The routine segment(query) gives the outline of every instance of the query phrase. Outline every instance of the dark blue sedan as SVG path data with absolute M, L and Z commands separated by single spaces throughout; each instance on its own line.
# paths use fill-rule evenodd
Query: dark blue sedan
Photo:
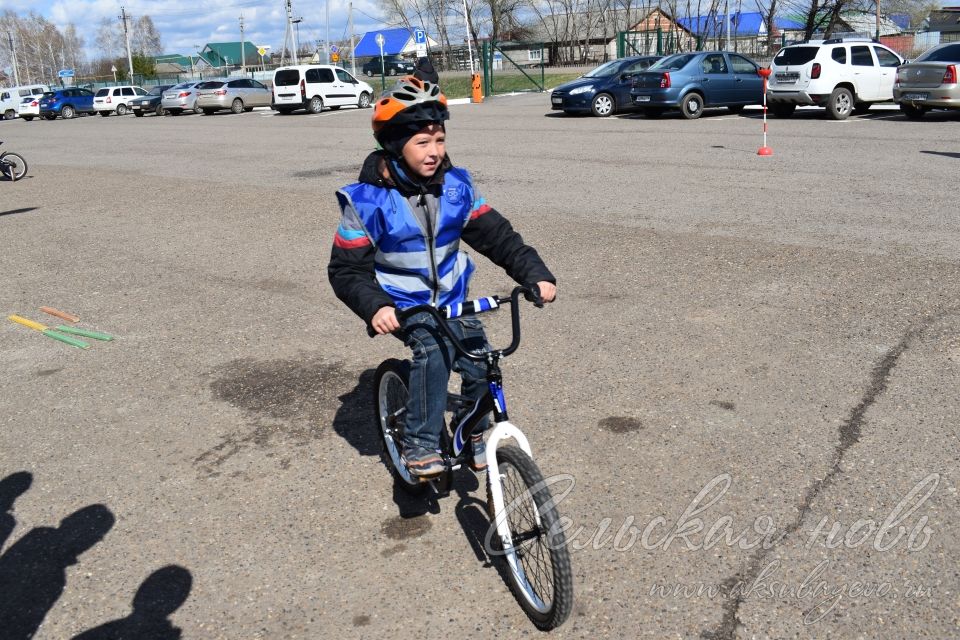
M 70 119 L 81 113 L 95 114 L 93 106 L 94 93 L 86 89 L 78 88 L 66 88 L 44 93 L 39 102 L 39 117 L 49 120 L 54 120 L 58 115 L 65 119 Z
M 745 56 L 731 52 L 709 51 L 677 54 L 663 59 L 646 71 L 636 75 L 630 92 L 634 106 L 640 108 L 648 117 L 657 117 L 667 109 L 678 108 L 685 119 L 699 118 L 705 107 L 726 107 L 736 114 L 748 105 L 762 104 L 762 79 L 758 73 L 759 65 Z
M 660 58 L 656 56 L 632 56 L 608 62 L 592 70 L 580 78 L 559 86 L 551 92 L 551 106 L 553 110 L 561 110 L 568 113 L 589 112 L 598 117 L 605 117 L 631 106 L 630 91 L 634 76 L 639 72 L 647 69 Z

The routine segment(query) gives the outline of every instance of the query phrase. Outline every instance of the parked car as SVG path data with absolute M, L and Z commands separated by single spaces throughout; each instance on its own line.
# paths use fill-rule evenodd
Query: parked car
M 18 114 L 20 118 L 26 121 L 30 121 L 35 117 L 39 117 L 39 105 L 42 95 L 40 96 L 32 96 L 24 97 L 21 102 L 19 107 Z
M 39 102 L 39 116 L 45 119 L 54 120 L 58 115 L 64 119 L 72 119 L 78 114 L 92 114 L 96 113 L 93 105 L 94 93 L 88 89 L 76 88 L 67 88 L 44 93 Z
M 319 113 L 326 107 L 338 110 L 340 106 L 351 105 L 366 108 L 370 106 L 374 93 L 373 88 L 368 84 L 355 78 L 348 72 L 341 68 L 328 65 L 300 65 L 278 68 L 274 74 L 271 107 L 283 115 L 304 108 L 311 113 Z
M 372 58 L 362 65 L 360 72 L 369 77 L 377 75 L 386 75 L 391 76 L 413 74 L 415 70 L 415 63 L 395 55 L 390 56 L 383 56 L 381 65 L 381 57 L 377 56 Z
M 214 80 L 203 82 L 197 86 L 198 96 L 196 104 L 204 115 L 209 115 L 219 110 L 228 109 L 238 114 L 244 111 L 250 111 L 257 106 L 271 106 L 271 91 L 264 85 L 258 81 L 246 78 L 236 78 L 227 80 Z
M 147 95 L 147 92 L 139 86 L 116 86 L 99 89 L 95 95 L 94 102 L 94 108 L 100 115 L 105 117 L 115 113 L 120 116 L 124 115 L 128 112 L 130 103 L 137 97 Z
M 556 87 L 551 93 L 551 109 L 561 110 L 566 113 L 589 112 L 598 117 L 605 117 L 634 106 L 629 95 L 635 74 L 647 69 L 659 60 L 660 56 L 632 56 L 608 62 L 588 72 L 579 78 Z
M 745 106 L 761 104 L 763 100 L 763 82 L 758 73 L 759 65 L 751 59 L 737 53 L 718 51 L 708 51 L 676 54 L 662 59 L 645 72 L 636 75 L 631 91 L 633 103 L 648 117 L 658 117 L 667 109 L 678 108 L 685 119 L 698 119 L 705 108 L 725 107 L 734 113 L 739 113 Z
M 960 109 L 960 84 L 958 84 L 958 68 L 960 68 L 960 41 L 938 45 L 924 53 L 917 59 L 898 67 L 893 93 L 894 100 L 907 117 L 914 119 L 922 118 L 927 111 L 934 109 Z
M 866 113 L 872 104 L 892 100 L 897 68 L 903 63 L 903 59 L 891 49 L 862 37 L 845 37 L 825 40 L 814 40 L 782 48 L 772 61 L 767 96 L 768 109 L 777 117 L 790 117 L 798 105 L 812 105 L 826 108 L 829 116 L 835 120 L 844 120 L 852 114 Z
M 204 81 L 191 81 L 175 85 L 163 93 L 161 105 L 165 112 L 175 116 L 180 114 L 186 110 L 191 110 L 198 114 L 200 112 L 196 104 L 198 95 L 196 87 Z
M 136 117 L 141 117 L 148 113 L 153 113 L 158 116 L 164 115 L 164 110 L 161 104 L 163 93 L 173 85 L 163 85 L 154 87 L 144 96 L 138 97 L 132 100 L 129 105 L 130 108 Z
M 17 117 L 19 112 L 19 108 L 23 98 L 30 97 L 39 97 L 50 90 L 48 86 L 43 84 L 34 84 L 30 85 L 23 85 L 6 88 L 0 88 L 0 118 L 7 120 L 13 119 Z

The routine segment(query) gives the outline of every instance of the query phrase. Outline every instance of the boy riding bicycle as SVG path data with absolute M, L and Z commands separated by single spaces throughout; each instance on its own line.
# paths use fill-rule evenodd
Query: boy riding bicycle
M 399 323 L 394 310 L 422 304 L 441 306 L 465 302 L 474 263 L 459 247 L 460 239 L 503 269 L 520 284 L 537 285 L 544 303 L 556 298 L 555 279 L 532 246 L 528 247 L 507 220 L 483 201 L 466 170 L 452 166 L 445 150 L 445 121 L 450 118 L 446 99 L 436 84 L 410 76 L 401 79 L 376 102 L 373 117 L 374 136 L 382 148 L 365 159 L 358 181 L 336 192 L 342 212 L 327 273 L 335 294 L 377 334 L 396 333 L 413 352 L 402 456 L 412 476 L 433 476 L 444 470 L 439 448 L 450 373 L 455 370 L 462 375 L 462 396 L 476 400 L 486 391 L 484 366 L 459 356 L 428 313 L 418 313 Z M 468 317 L 449 321 L 449 327 L 465 344 L 483 348 L 487 339 L 478 318 Z M 486 467 L 481 430 L 472 439 L 474 470 Z

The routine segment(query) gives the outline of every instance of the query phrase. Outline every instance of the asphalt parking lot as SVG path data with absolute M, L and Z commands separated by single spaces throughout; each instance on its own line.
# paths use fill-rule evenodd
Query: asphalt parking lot
M 522 346 L 503 368 L 512 419 L 526 431 L 543 472 L 574 479 L 559 508 L 569 518 L 577 603 L 557 638 L 944 638 L 960 636 L 960 523 L 958 499 L 960 348 L 960 224 L 956 211 L 960 117 L 934 113 L 915 123 L 888 109 L 836 123 L 813 111 L 770 123 L 771 158 L 755 155 L 762 142 L 758 112 L 707 114 L 701 120 L 565 117 L 550 114 L 546 95 L 523 95 L 452 107 L 447 148 L 454 163 L 469 168 L 488 202 L 509 217 L 559 276 L 558 302 L 544 310 L 524 309 Z M 515 637 L 537 635 L 476 541 L 485 529 L 483 483 L 465 474 L 452 495 L 430 504 L 396 494 L 379 454 L 369 404 L 373 371 L 382 359 L 404 355 L 396 339 L 367 339 L 361 324 L 331 293 L 324 271 L 339 215 L 333 191 L 353 180 L 372 142 L 368 112 L 346 109 L 316 116 L 252 114 L 0 122 L 0 140 L 29 161 L 29 177 L 0 184 L 0 311 L 56 325 L 37 308 L 47 305 L 78 314 L 83 325 L 118 336 L 83 352 L 4 320 L 0 332 L 0 589 L 21 612 L 15 637 L 64 639 L 107 625 L 152 630 L 136 637 L 234 638 L 366 638 Z M 481 258 L 473 294 L 505 293 L 512 283 Z M 502 317 L 486 321 L 494 337 L 505 335 Z

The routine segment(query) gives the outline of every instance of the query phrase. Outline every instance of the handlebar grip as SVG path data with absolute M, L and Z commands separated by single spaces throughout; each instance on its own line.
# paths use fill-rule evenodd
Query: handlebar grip
M 540 290 L 537 284 L 524 285 L 524 298 L 528 301 L 533 302 L 537 308 L 544 308 L 544 303 L 540 294 Z

